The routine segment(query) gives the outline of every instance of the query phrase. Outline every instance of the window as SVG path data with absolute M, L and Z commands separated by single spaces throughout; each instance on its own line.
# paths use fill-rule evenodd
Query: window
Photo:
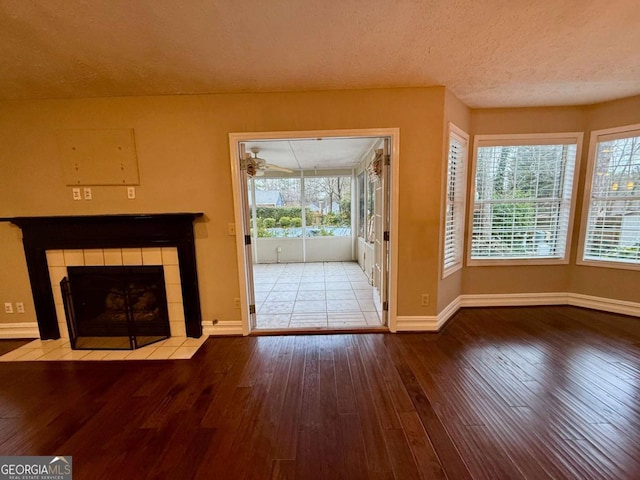
M 444 224 L 443 259 L 443 278 L 462 267 L 463 233 L 466 181 L 466 164 L 468 140 L 468 135 L 453 124 L 449 124 L 449 146 L 446 177 L 446 191 Z
M 342 237 L 351 236 L 351 176 L 312 176 L 304 178 L 304 185 L 306 216 L 306 227 L 304 235 L 308 237 L 327 236 L 337 236 Z
M 566 263 L 574 186 L 574 173 L 582 137 L 581 133 L 563 134 L 500 136 L 476 136 L 474 198 L 470 255 L 470 265 L 517 263 Z
M 592 134 L 589 177 L 590 181 L 585 192 L 588 204 L 588 210 L 582 250 L 584 263 L 594 262 L 602 266 L 610 266 L 626 268 L 639 268 L 640 259 L 640 124 L 630 127 L 597 131 Z
M 365 238 L 365 187 L 364 172 L 361 172 L 357 178 L 358 209 L 358 236 Z

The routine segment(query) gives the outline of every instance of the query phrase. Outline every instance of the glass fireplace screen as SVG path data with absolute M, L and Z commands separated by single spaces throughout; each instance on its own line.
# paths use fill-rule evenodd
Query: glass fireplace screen
M 170 334 L 163 266 L 101 266 L 99 267 L 68 267 L 68 275 L 61 282 L 65 310 L 71 345 L 72 349 L 135 349 L 168 338 Z

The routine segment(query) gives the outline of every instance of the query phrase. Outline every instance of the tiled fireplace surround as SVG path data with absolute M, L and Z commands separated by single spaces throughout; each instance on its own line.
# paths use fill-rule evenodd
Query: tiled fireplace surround
M 82 216 L 36 217 L 21 217 L 1 219 L 13 223 L 22 229 L 25 252 L 41 340 L 69 337 L 59 280 L 67 276 L 67 266 L 110 266 L 162 265 L 164 269 L 171 335 L 178 337 L 201 337 L 202 331 L 193 228 L 193 222 L 202 213 L 172 213 L 168 214 L 137 214 Z
M 178 256 L 176 247 L 166 247 L 164 248 L 141 248 L 95 249 L 47 250 L 46 254 L 60 335 L 63 339 L 69 337 L 60 285 L 60 281 L 67 275 L 67 266 L 163 266 L 171 335 L 173 337 L 186 337 L 185 319 L 183 306 Z

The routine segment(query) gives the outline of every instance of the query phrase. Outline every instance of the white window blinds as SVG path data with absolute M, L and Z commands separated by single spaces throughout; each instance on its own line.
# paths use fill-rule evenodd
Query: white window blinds
M 582 260 L 622 263 L 640 265 L 640 128 L 633 130 L 628 130 L 594 136 L 596 140 L 592 162 L 592 175 L 589 193 L 589 207 Z
M 471 259 L 481 260 L 526 259 L 550 259 L 561 260 L 565 258 L 568 231 L 571 212 L 574 176 L 579 134 L 572 138 L 556 138 L 516 139 L 508 143 L 487 142 L 479 140 L 476 155 L 475 188 L 471 248 Z
M 465 200 L 466 180 L 466 166 L 468 139 L 468 135 L 453 125 L 449 127 L 449 148 L 447 164 L 446 191 L 444 229 L 443 262 L 443 275 L 453 272 L 461 266 L 462 262 Z

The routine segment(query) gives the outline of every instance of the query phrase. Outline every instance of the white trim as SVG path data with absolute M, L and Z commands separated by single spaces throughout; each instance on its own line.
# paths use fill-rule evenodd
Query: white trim
M 474 294 L 460 295 L 455 299 L 436 316 L 398 316 L 398 331 L 427 331 L 438 332 L 446 323 L 460 308 L 469 307 L 529 306 L 544 305 L 567 305 L 632 316 L 640 317 L 640 303 L 619 300 L 574 293 L 556 292 L 541 293 L 489 294 Z
M 37 322 L 28 322 L 24 323 L 0 323 L 0 339 L 12 339 L 33 338 L 37 339 L 40 338 L 39 328 Z
M 470 137 L 471 136 L 452 122 L 449 122 L 443 148 L 444 159 L 443 168 L 441 176 L 441 201 L 440 216 L 439 249 L 440 257 L 439 262 L 440 278 L 444 279 L 462 268 L 465 256 L 464 248 L 465 246 L 465 220 L 467 212 L 467 206 L 468 200 L 467 196 L 469 165 L 469 155 Z M 446 223 L 447 219 L 446 210 L 447 206 L 448 172 L 451 137 L 459 137 L 459 141 L 464 144 L 465 154 L 462 160 L 462 172 L 457 172 L 462 178 L 460 181 L 462 188 L 462 192 L 456 192 L 461 198 L 462 211 L 460 213 L 460 229 L 461 227 L 459 246 L 461 250 L 458 262 L 446 268 L 444 266 L 444 255 L 446 235 Z
M 460 307 L 478 307 L 501 306 L 523 306 L 546 305 L 564 305 L 568 304 L 568 293 L 561 293 L 554 292 L 550 293 L 525 293 L 503 294 L 468 294 L 460 296 Z
M 240 336 L 244 335 L 243 326 L 242 320 L 235 320 L 233 321 L 224 321 L 220 322 L 215 325 L 207 324 L 208 325 L 203 324 L 203 335 L 210 336 L 224 336 L 233 335 Z
M 245 254 L 244 235 L 248 233 L 244 231 L 244 224 L 242 216 L 242 204 L 239 183 L 240 174 L 238 162 L 239 154 L 239 143 L 255 140 L 275 140 L 334 137 L 338 138 L 365 137 L 389 137 L 391 141 L 391 186 L 390 199 L 391 207 L 390 218 L 391 246 L 389 281 L 389 310 L 388 327 L 391 332 L 396 332 L 397 314 L 398 251 L 399 177 L 399 159 L 400 147 L 399 140 L 400 128 L 372 128 L 365 129 L 302 131 L 255 132 L 229 133 L 229 139 L 233 197 L 236 228 L 236 252 L 240 290 L 242 323 L 242 335 L 248 335 L 251 330 L 249 323 L 247 284 L 246 277 L 247 266 Z
M 587 308 L 632 316 L 640 317 L 640 303 L 605 298 L 574 293 L 569 295 L 568 302 L 569 305 Z
M 441 326 L 439 323 L 437 316 L 398 316 L 396 323 L 397 332 L 424 331 L 429 331 L 436 332 L 440 330 Z
M 569 264 L 570 258 L 574 221 L 577 200 L 578 184 L 584 138 L 584 132 L 566 132 L 562 133 L 518 134 L 492 135 L 475 135 L 470 165 L 470 180 L 471 184 L 469 193 L 467 197 L 469 204 L 467 209 L 470 213 L 467 219 L 466 252 L 466 265 L 470 267 L 493 266 L 538 265 L 548 265 Z M 573 174 L 571 194 L 564 251 L 564 256 L 560 258 L 506 258 L 472 259 L 472 246 L 475 203 L 475 182 L 477 166 L 477 154 L 479 146 L 518 145 L 569 144 L 576 143 L 576 154 Z
M 397 331 L 402 331 L 406 332 L 413 331 L 425 331 L 438 332 L 446 323 L 460 308 L 460 301 L 461 297 L 459 296 L 446 307 L 436 316 L 399 316 L 397 320 Z
M 458 296 L 437 315 L 438 319 L 438 323 L 441 328 L 451 317 L 457 313 L 461 306 L 461 296 Z
M 585 251 L 586 236 L 589 219 L 589 215 L 591 208 L 591 197 L 594 172 L 596 161 L 597 145 L 601 142 L 632 136 L 640 130 L 640 124 L 632 125 L 592 131 L 590 135 L 586 174 L 584 185 L 583 199 L 578 244 L 578 248 L 576 256 L 576 264 L 583 266 L 620 269 L 629 270 L 640 270 L 640 264 L 620 261 L 613 261 L 589 259 L 585 259 Z

